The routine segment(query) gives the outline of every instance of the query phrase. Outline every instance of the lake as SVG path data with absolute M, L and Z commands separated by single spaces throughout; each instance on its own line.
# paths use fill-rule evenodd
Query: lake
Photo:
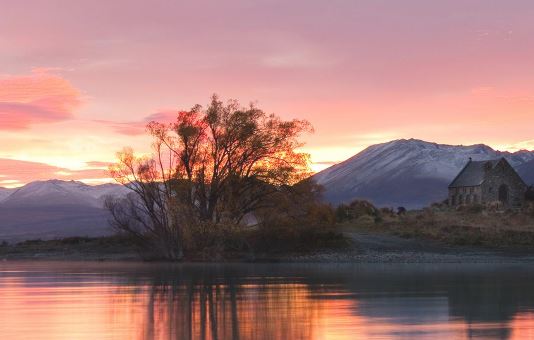
M 183 264 L 52 262 L 16 262 L 0 262 L 0 339 L 274 339 L 437 339 L 441 338 L 522 339 L 534 338 L 534 265 L 420 265 L 279 264 Z

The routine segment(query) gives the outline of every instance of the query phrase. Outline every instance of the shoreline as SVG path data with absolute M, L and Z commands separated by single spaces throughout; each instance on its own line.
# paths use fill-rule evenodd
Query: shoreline
M 161 260 L 144 260 L 140 257 L 124 255 L 116 256 L 64 256 L 64 254 L 53 254 L 30 256 L 5 256 L 0 258 L 0 263 L 13 262 L 93 262 L 156 263 L 199 264 L 311 264 L 315 263 L 320 264 L 534 264 L 534 255 L 524 256 L 518 256 L 471 254 L 451 254 L 421 253 L 417 252 L 411 253 L 387 254 L 363 254 L 354 256 L 341 253 L 330 253 L 323 253 L 300 255 L 289 257 L 283 257 L 263 258 L 251 260 L 235 259 L 228 259 L 216 261 L 200 260 L 187 260 L 174 262 Z
M 429 264 L 464 263 L 492 263 L 497 264 L 510 263 L 534 263 L 534 249 L 511 248 L 494 249 L 470 246 L 456 246 L 423 239 L 408 239 L 386 234 L 351 231 L 343 233 L 351 240 L 351 246 L 344 249 L 324 250 L 308 253 L 282 254 L 262 254 L 255 257 L 245 256 L 232 258 L 211 260 L 201 259 L 188 259 L 177 263 L 329 263 L 343 263 L 366 264 L 396 263 L 400 264 L 411 263 Z M 33 241 L 27 244 L 4 247 L 0 247 L 0 261 L 53 261 L 106 262 L 168 262 L 166 261 L 146 261 L 131 247 L 120 244 L 116 245 L 100 239 L 86 239 L 82 238 L 74 242 L 64 244 L 57 240 L 47 241 Z

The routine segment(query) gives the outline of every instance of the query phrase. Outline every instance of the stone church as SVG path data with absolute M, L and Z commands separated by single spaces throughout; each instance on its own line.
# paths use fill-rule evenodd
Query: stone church
M 528 187 L 522 179 L 504 157 L 499 159 L 483 161 L 474 161 L 470 159 L 466 165 L 455 178 L 449 186 L 449 195 L 448 199 L 449 205 L 454 206 L 465 204 L 483 204 L 498 201 L 500 201 L 504 207 L 509 208 L 519 207 L 524 203 L 525 195 Z

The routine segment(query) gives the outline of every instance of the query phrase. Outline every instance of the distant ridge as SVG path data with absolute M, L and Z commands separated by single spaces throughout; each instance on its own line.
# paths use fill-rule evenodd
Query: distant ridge
M 385 143 L 372 145 L 354 156 L 342 162 L 320 172 L 313 176 L 317 183 L 325 186 L 325 200 L 334 204 L 350 201 L 354 199 L 367 199 L 379 206 L 418 208 L 444 200 L 447 196 L 447 186 L 466 163 L 470 157 L 474 160 L 485 160 L 505 157 L 529 185 L 534 184 L 534 151 L 522 150 L 514 153 L 498 151 L 484 144 L 468 145 L 470 146 L 440 144 L 414 139 L 400 139 Z
M 0 203 L 0 205 L 7 206 L 35 206 L 58 205 L 76 205 L 83 206 L 102 207 L 104 196 L 109 195 L 121 195 L 127 193 L 128 189 L 123 186 L 116 184 L 104 184 L 91 186 L 79 181 L 66 181 L 54 179 L 45 181 L 35 181 L 27 184 L 19 188 L 11 189 Z
M 76 181 L 49 180 L 31 182 L 19 188 L 13 189 L 0 188 L 0 241 L 5 240 L 11 242 L 33 239 L 50 239 L 74 236 L 101 236 L 111 234 L 112 230 L 108 222 L 110 216 L 107 210 L 102 206 L 106 196 L 121 196 L 126 195 L 128 189 L 120 185 L 114 184 L 107 184 L 92 186 Z
M 12 192 L 16 190 L 17 189 L 12 189 L 0 187 L 0 203 L 8 197 Z

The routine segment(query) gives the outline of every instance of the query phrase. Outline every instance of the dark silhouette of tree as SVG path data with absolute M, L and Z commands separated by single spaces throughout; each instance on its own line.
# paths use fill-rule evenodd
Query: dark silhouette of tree
M 177 260 L 183 256 L 184 243 L 189 237 L 191 226 L 208 225 L 213 228 L 225 224 L 241 225 L 244 217 L 272 203 L 268 198 L 290 190 L 293 184 L 297 183 L 309 175 L 309 156 L 296 150 L 303 145 L 299 140 L 301 134 L 312 130 L 309 122 L 301 120 L 286 121 L 273 114 L 268 114 L 253 105 L 245 107 L 233 100 L 225 104 L 215 94 L 207 108 L 196 105 L 191 110 L 178 112 L 176 122 L 171 124 L 152 122 L 146 128 L 153 138 L 153 155 L 149 157 L 136 157 L 131 149 L 124 149 L 118 156 L 118 163 L 109 168 L 112 177 L 132 190 L 132 194 L 123 200 L 108 201 L 107 205 L 112 214 L 114 226 L 144 241 L 151 239 L 158 248 L 164 249 L 162 256 Z

